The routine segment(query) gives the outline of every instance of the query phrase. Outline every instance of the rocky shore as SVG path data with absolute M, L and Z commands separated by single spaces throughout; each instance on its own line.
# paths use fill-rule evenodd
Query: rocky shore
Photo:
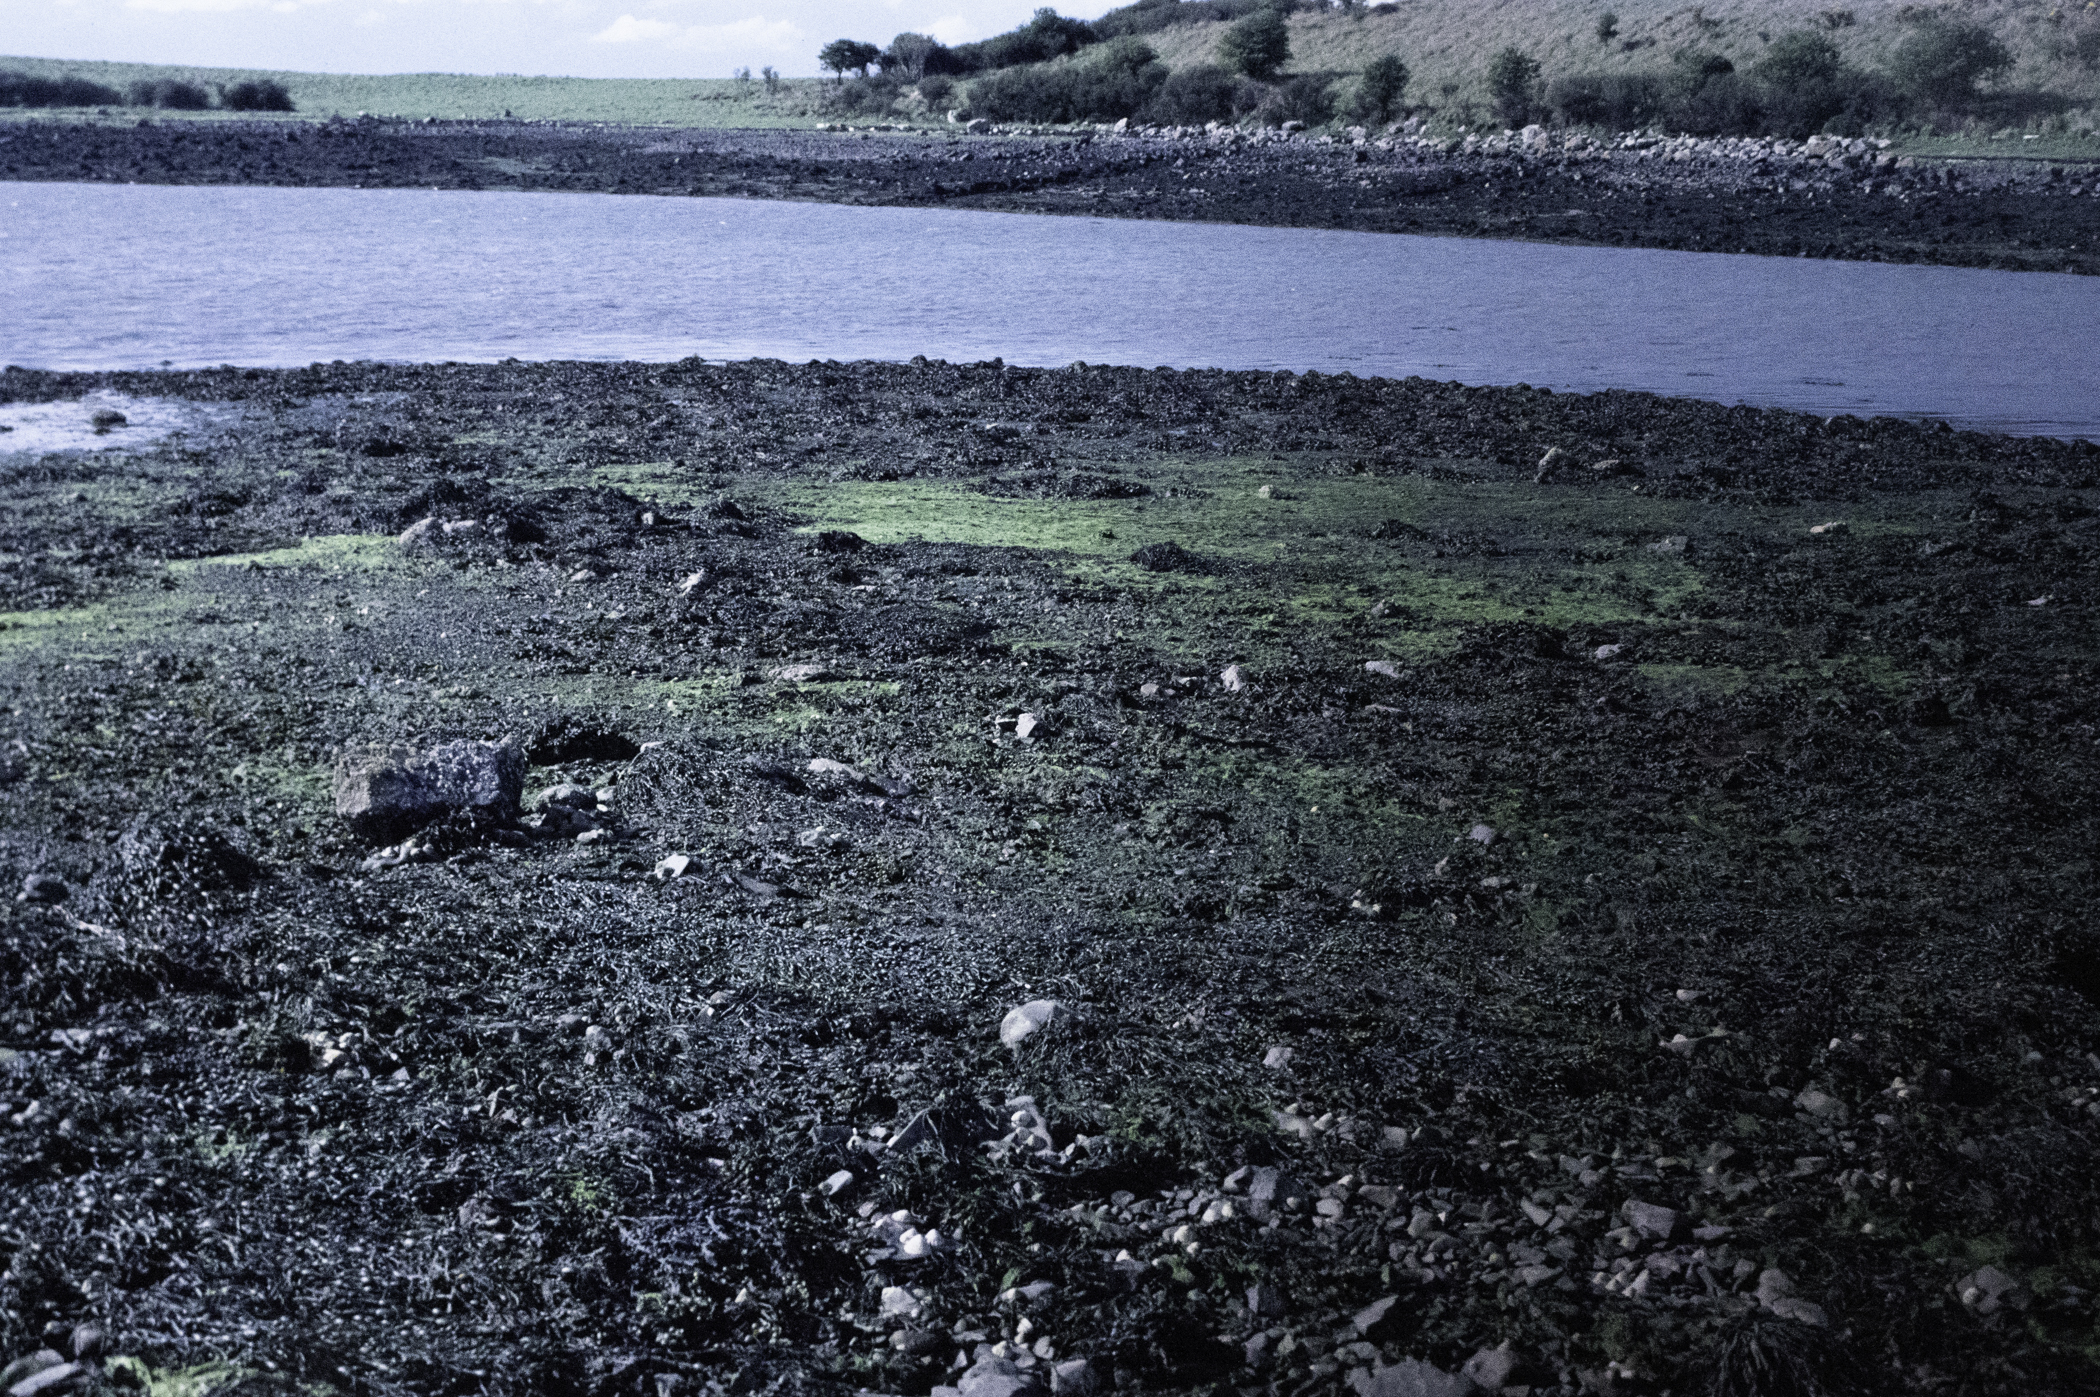
M 77 441 L 0 455 L 0 873 L 0 1351 L 7 1390 L 366 1393 L 1312 1394 L 2091 1393 L 2100 1283 L 2100 942 L 2093 937 L 2100 449 L 1661 399 L 1283 374 L 693 361 L 0 376 L 0 424 L 28 405 L 68 404 Z
M 1895 158 L 1863 141 L 1778 142 L 1593 136 L 1542 131 L 1435 139 L 1403 129 L 1338 137 L 1214 130 L 838 128 L 804 132 L 706 131 L 529 122 L 364 121 L 13 123 L 0 132 L 0 179 L 495 189 L 775 198 L 1314 227 L 2089 273 L 2100 269 L 2100 175 L 2093 164 L 2020 160 L 1930 161 Z

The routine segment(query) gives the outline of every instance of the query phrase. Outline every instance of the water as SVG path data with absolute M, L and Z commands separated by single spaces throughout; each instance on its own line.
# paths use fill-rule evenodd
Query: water
M 676 359 L 937 359 L 1055 365 L 1073 362 L 1335 371 L 1585 390 L 1625 388 L 1818 412 L 1926 416 L 2002 432 L 2100 437 L 2100 363 L 2090 339 L 2100 320 L 2100 278 L 1318 231 L 756 201 L 543 194 L 0 183 L 0 361 L 51 368 L 306 364 L 317 360 Z

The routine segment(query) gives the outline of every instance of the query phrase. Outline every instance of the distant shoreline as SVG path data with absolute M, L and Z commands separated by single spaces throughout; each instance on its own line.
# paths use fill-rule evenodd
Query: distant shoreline
M 1636 150 L 1546 132 L 1530 146 L 1499 137 L 1452 150 L 1452 144 L 1396 139 L 1231 138 L 1194 131 L 1107 134 L 1084 128 L 965 135 L 960 129 L 721 130 L 542 121 L 315 121 L 295 116 L 256 121 L 20 119 L 0 126 L 0 180 L 470 189 L 766 198 L 1320 228 L 2087 274 L 2100 273 L 2100 164 L 2032 159 L 1900 161 L 1867 145 L 1774 149 L 1717 141 L 1640 141 Z

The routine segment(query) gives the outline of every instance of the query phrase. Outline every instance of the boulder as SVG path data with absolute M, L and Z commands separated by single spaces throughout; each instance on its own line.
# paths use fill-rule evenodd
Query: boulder
M 511 742 L 461 741 L 446 742 L 421 751 L 401 746 L 369 747 L 346 754 L 335 767 L 333 789 L 336 810 L 360 837 L 379 839 L 410 832 L 446 815 L 465 814 L 479 821 L 508 821 L 518 815 L 526 764 L 523 753 Z

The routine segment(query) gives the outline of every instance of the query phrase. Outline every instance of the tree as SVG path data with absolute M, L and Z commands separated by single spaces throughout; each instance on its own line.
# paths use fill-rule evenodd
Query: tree
M 1491 60 L 1488 71 L 1488 86 L 1498 114 L 1508 125 L 1523 125 L 1531 111 L 1541 67 L 1536 60 L 1512 46 L 1501 50 Z
M 1796 30 L 1781 35 L 1771 43 L 1752 67 L 1753 74 L 1761 81 L 1777 89 L 1793 90 L 1836 82 L 1845 66 L 1837 48 L 1828 38 L 1810 31 Z
M 1952 105 L 1972 97 L 1978 79 L 2012 65 L 2012 55 L 1984 26 L 1950 21 L 1934 21 L 1923 25 L 1898 48 L 1891 65 L 1891 73 L 1902 86 L 1929 100 Z
M 1220 60 L 1228 69 L 1240 72 L 1252 78 L 1265 81 L 1279 72 L 1291 56 L 1287 25 L 1283 12 L 1274 8 L 1263 8 L 1233 24 L 1220 41 L 1217 52 Z
M 947 52 L 944 46 L 930 36 L 909 32 L 897 34 L 882 56 L 881 62 L 885 72 L 896 71 L 915 83 L 926 76 L 936 57 Z
M 838 74 L 838 82 L 843 83 L 844 72 L 857 69 L 864 77 L 869 66 L 878 62 L 882 55 L 882 50 L 872 43 L 840 38 L 828 44 L 819 53 L 818 58 L 821 66 Z
M 1385 55 L 1374 59 L 1366 65 L 1358 88 L 1355 107 L 1358 114 L 1382 122 L 1389 120 L 1393 109 L 1400 101 L 1410 77 L 1409 71 L 1401 59 L 1393 55 Z
M 1615 13 L 1607 12 L 1599 17 L 1594 30 L 1599 43 L 1610 43 L 1618 34 L 1618 18 Z

